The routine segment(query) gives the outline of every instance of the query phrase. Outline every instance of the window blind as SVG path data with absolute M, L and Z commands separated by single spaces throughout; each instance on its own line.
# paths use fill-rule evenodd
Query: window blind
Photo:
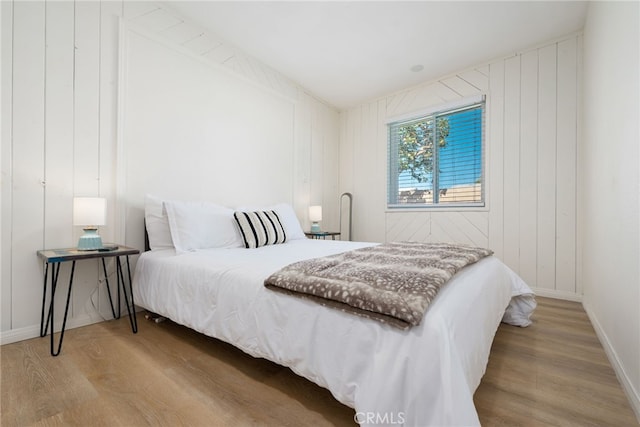
M 484 206 L 484 155 L 483 151 L 484 109 L 484 100 L 472 104 L 412 119 L 390 123 L 388 127 L 388 208 L 444 206 Z

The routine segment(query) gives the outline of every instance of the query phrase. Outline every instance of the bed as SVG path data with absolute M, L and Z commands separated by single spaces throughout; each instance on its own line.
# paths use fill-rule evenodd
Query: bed
M 133 286 L 136 304 L 204 334 L 227 342 L 255 357 L 264 358 L 289 368 L 297 374 L 329 390 L 338 401 L 356 410 L 356 422 L 362 425 L 480 425 L 472 396 L 485 371 L 493 338 L 500 320 L 525 327 L 535 306 L 534 294 L 520 278 L 495 257 L 489 256 L 461 270 L 439 291 L 419 325 L 403 330 L 390 325 L 322 305 L 310 300 L 266 289 L 264 282 L 269 275 L 294 262 L 371 246 L 376 243 L 311 240 L 305 238 L 289 205 L 276 205 L 288 234 L 287 242 L 248 249 L 232 241 L 232 231 L 225 237 L 215 237 L 223 246 L 204 248 L 202 242 L 184 246 L 187 222 L 196 222 L 198 238 L 202 240 L 204 217 L 172 215 L 183 222 L 169 220 L 168 232 L 163 222 L 173 210 L 155 207 L 155 213 L 148 202 L 145 216 L 153 249 L 142 254 L 137 262 Z M 162 224 L 164 243 L 158 243 L 158 224 Z M 220 210 L 218 219 L 227 217 L 229 212 Z M 167 232 L 176 238 L 169 242 Z M 182 233 L 171 233 L 182 228 Z

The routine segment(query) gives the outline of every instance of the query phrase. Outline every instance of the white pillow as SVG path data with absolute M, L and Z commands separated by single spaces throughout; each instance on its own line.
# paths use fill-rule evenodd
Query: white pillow
M 163 203 L 160 198 L 150 195 L 145 195 L 145 223 L 149 240 L 149 245 L 152 250 L 174 248 L 167 215 L 163 207 Z
M 207 202 L 164 201 L 164 205 L 167 213 L 172 238 L 177 252 L 188 252 L 200 249 L 242 247 L 243 243 L 242 238 L 238 230 L 233 217 L 233 210 L 222 206 Z
M 245 211 L 265 211 L 274 210 L 277 214 L 283 227 L 284 227 L 286 234 L 286 239 L 287 241 L 299 239 L 306 239 L 306 237 L 298 219 L 291 205 L 287 203 L 279 203 L 274 205 L 265 207 L 240 207 L 236 210 Z

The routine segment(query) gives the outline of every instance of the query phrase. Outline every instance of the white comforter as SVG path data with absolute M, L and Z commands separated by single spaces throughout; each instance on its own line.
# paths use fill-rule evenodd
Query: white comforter
M 460 271 L 440 292 L 429 308 L 421 324 L 405 331 L 371 320 L 322 306 L 317 303 L 271 291 L 262 286 L 264 279 L 278 269 L 295 261 L 332 254 L 370 245 L 366 243 L 310 240 L 295 240 L 284 244 L 252 249 L 213 249 L 178 255 L 172 250 L 145 252 L 138 261 L 133 284 L 136 304 L 207 335 L 226 341 L 255 357 L 262 357 L 290 368 L 298 374 L 330 390 L 336 399 L 356 410 L 356 421 L 363 425 L 401 424 L 409 426 L 479 425 L 479 420 L 473 402 L 473 395 L 485 370 L 494 335 L 511 297 L 525 295 L 517 304 L 511 304 L 509 312 L 512 320 L 525 326 L 535 305 L 531 291 L 523 281 L 496 258 L 490 257 Z

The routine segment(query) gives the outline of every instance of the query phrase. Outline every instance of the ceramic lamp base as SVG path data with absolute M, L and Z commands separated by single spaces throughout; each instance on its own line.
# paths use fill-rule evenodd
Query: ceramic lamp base
M 321 232 L 320 226 L 318 222 L 313 222 L 311 226 L 310 231 L 313 233 L 317 233 Z
M 84 228 L 84 234 L 80 238 L 78 242 L 77 249 L 81 251 L 86 251 L 97 250 L 103 248 L 102 240 L 100 236 L 97 232 L 97 228 Z

